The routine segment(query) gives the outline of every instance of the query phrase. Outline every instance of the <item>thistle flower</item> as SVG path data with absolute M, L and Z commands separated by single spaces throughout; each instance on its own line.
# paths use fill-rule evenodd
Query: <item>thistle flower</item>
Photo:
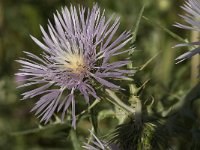
M 190 30 L 200 31 L 200 1 L 196 0 L 188 0 L 182 7 L 182 8 L 186 13 L 186 15 L 180 15 L 185 21 L 188 24 L 186 25 L 185 25 L 178 23 L 175 24 L 176 27 L 185 29 Z M 195 42 L 183 44 L 179 44 L 175 46 L 177 47 L 184 46 L 197 46 L 199 47 L 195 48 L 192 50 L 183 54 L 177 58 L 175 60 L 182 61 L 186 59 L 190 58 L 195 55 L 199 53 L 200 53 L 200 41 L 197 41 Z
M 32 110 L 35 111 L 37 116 L 42 117 L 40 121 L 48 122 L 56 110 L 58 112 L 62 110 L 62 114 L 61 119 L 63 120 L 66 112 L 71 104 L 72 120 L 72 125 L 75 129 L 76 124 L 75 107 L 75 92 L 78 92 L 82 94 L 86 102 L 89 103 L 89 99 L 93 98 L 98 99 L 93 81 L 107 88 L 111 88 L 117 90 L 121 88 L 120 86 L 108 81 L 108 79 L 122 79 L 131 74 L 133 71 L 121 69 L 120 68 L 127 65 L 130 61 L 127 59 L 114 62 L 109 61 L 112 56 L 116 56 L 130 51 L 128 49 L 122 51 L 123 47 L 131 40 L 130 32 L 124 31 L 118 38 L 113 38 L 120 24 L 118 18 L 111 24 L 112 16 L 106 22 L 104 11 L 102 13 L 96 3 L 91 10 L 80 6 L 76 9 L 73 5 L 69 9 L 66 7 L 62 8 L 61 13 L 57 11 L 54 15 L 55 27 L 49 20 L 48 27 L 48 32 L 45 31 L 41 25 L 40 28 L 43 35 L 43 43 L 31 35 L 33 40 L 43 51 L 40 57 L 28 52 L 25 52 L 28 58 L 23 58 L 17 61 L 23 66 L 19 73 L 16 74 L 19 76 L 26 76 L 27 83 L 19 87 L 25 87 L 35 85 L 39 85 L 39 87 L 27 92 L 23 93 L 23 100 L 32 98 L 40 95 L 40 99 L 36 103 Z

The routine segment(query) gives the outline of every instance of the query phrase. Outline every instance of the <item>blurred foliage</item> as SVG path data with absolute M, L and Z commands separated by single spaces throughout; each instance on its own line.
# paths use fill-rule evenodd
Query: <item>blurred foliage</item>
M 104 135 L 111 131 L 116 125 L 123 122 L 125 113 L 120 111 L 120 109 L 107 102 L 103 99 L 100 103 L 96 104 L 95 109 L 91 109 L 88 113 L 93 113 L 95 117 L 90 118 L 86 115 L 79 120 L 78 126 L 76 132 L 72 131 L 69 125 L 71 123 L 60 124 L 58 118 L 52 123 L 46 126 L 39 125 L 39 121 L 33 114 L 29 112 L 36 99 L 24 102 L 20 101 L 20 94 L 26 89 L 16 89 L 17 84 L 15 74 L 19 68 L 19 64 L 13 61 L 25 55 L 21 51 L 28 51 L 36 54 L 42 52 L 30 38 L 29 35 L 33 35 L 41 40 L 41 34 L 39 28 L 39 23 L 46 28 L 48 19 L 53 20 L 53 14 L 56 10 L 60 10 L 61 6 L 73 4 L 77 5 L 80 4 L 91 7 L 93 2 L 97 2 L 101 8 L 106 10 L 106 15 L 109 16 L 114 13 L 121 17 L 121 23 L 120 30 L 133 30 L 142 7 L 145 6 L 143 15 L 151 21 L 150 23 L 143 17 L 140 22 L 135 42 L 133 43 L 136 48 L 131 57 L 133 61 L 133 67 L 138 68 L 142 67 L 148 61 L 147 65 L 138 71 L 134 77 L 134 88 L 139 87 L 148 80 L 148 81 L 137 96 L 142 100 L 143 112 L 141 127 L 132 133 L 137 133 L 138 137 L 133 138 L 137 144 L 139 136 L 145 138 L 145 133 L 141 133 L 143 124 L 148 135 L 153 139 L 155 133 L 166 133 L 166 139 L 173 149 L 193 149 L 195 150 L 200 149 L 200 121 L 200 109 L 199 93 L 200 85 L 198 84 L 192 88 L 190 79 L 192 73 L 190 67 L 190 60 L 183 62 L 175 66 L 174 58 L 187 49 L 174 49 L 171 47 L 181 42 L 164 30 L 167 29 L 174 33 L 182 37 L 189 37 L 190 33 L 176 28 L 172 26 L 175 22 L 182 22 L 178 16 L 182 11 L 179 6 L 184 2 L 180 0 L 101 0 L 94 1 L 90 0 L 15 0 L 1 0 L 0 3 L 0 149 L 5 150 L 64 150 L 80 149 L 81 142 L 85 141 L 89 133 L 88 129 L 91 129 L 90 119 L 95 125 L 100 136 Z M 80 110 L 77 110 L 77 115 L 84 110 L 85 104 L 80 103 Z M 119 96 L 128 104 L 127 95 L 129 91 L 123 95 Z M 120 134 L 121 127 L 124 131 L 123 125 L 118 128 Z M 149 127 L 151 131 L 147 131 Z

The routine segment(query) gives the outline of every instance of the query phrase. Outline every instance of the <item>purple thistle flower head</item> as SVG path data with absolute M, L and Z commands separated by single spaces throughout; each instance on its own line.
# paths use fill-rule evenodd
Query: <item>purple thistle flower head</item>
M 200 1 L 198 0 L 187 0 L 182 8 L 186 13 L 186 15 L 180 15 L 185 21 L 187 24 L 185 25 L 178 23 L 175 24 L 176 27 L 185 29 L 190 30 L 200 31 Z M 190 51 L 183 54 L 177 58 L 175 59 L 180 62 L 185 60 L 186 59 L 190 58 L 195 55 L 199 53 L 200 53 L 200 41 L 196 41 L 196 42 L 180 44 L 179 44 L 174 47 L 189 46 L 193 46 L 197 45 L 198 47 Z
M 109 61 L 111 57 L 116 56 L 129 51 L 129 49 L 122 51 L 123 47 L 131 40 L 131 36 L 129 32 L 124 31 L 121 35 L 116 38 L 113 38 L 119 26 L 119 18 L 116 18 L 114 22 L 111 24 L 112 16 L 106 21 L 103 11 L 102 13 L 96 3 L 91 10 L 80 6 L 77 9 L 71 5 L 71 8 L 63 7 L 61 13 L 57 12 L 54 15 L 55 26 L 48 22 L 48 33 L 40 26 L 43 36 L 43 42 L 41 42 L 34 37 L 30 36 L 33 40 L 43 51 L 40 57 L 28 52 L 25 52 L 28 58 L 23 58 L 17 61 L 23 66 L 19 73 L 16 74 L 19 76 L 26 76 L 27 83 L 20 86 L 21 87 L 25 87 L 33 85 L 39 85 L 39 87 L 30 91 L 23 93 L 23 99 L 28 99 L 36 96 L 40 96 L 40 98 L 32 110 L 40 117 L 42 121 L 48 122 L 54 113 L 62 110 L 62 121 L 68 108 L 71 107 L 72 117 L 72 125 L 75 129 L 76 124 L 75 107 L 75 97 L 74 95 L 75 91 L 79 91 L 83 96 L 86 102 L 88 103 L 91 96 L 98 100 L 98 97 L 95 91 L 95 88 L 90 81 L 95 81 L 108 88 L 116 89 L 120 89 L 120 86 L 114 84 L 107 80 L 114 78 L 122 79 L 131 74 L 133 71 L 120 69 L 121 67 L 125 66 L 130 62 L 128 59 L 114 62 Z

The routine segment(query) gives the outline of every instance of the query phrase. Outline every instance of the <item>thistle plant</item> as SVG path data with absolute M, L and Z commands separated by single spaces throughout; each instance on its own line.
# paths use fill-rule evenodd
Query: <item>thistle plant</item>
M 187 13 L 184 15 L 180 15 L 182 19 L 186 22 L 186 24 L 176 23 L 175 25 L 176 27 L 188 30 L 198 31 L 199 33 L 200 29 L 200 1 L 198 0 L 187 0 L 183 6 L 182 5 L 182 9 Z M 182 61 L 186 59 L 190 58 L 195 55 L 200 53 L 200 41 L 195 41 L 195 42 L 180 44 L 176 45 L 176 47 L 187 46 L 193 46 L 193 49 L 190 51 L 183 54 L 177 58 L 175 60 Z
M 80 92 L 83 96 L 86 102 L 89 103 L 91 98 L 95 99 L 99 99 L 94 84 L 94 82 L 108 88 L 115 90 L 121 89 L 121 87 L 109 81 L 113 79 L 122 79 L 127 77 L 125 76 L 133 74 L 131 70 L 119 69 L 131 62 L 127 59 L 119 60 L 121 61 L 110 62 L 111 57 L 112 57 L 129 52 L 130 49 L 124 49 L 124 47 L 131 39 L 129 32 L 125 31 L 119 36 L 113 39 L 120 24 L 118 17 L 111 25 L 112 16 L 106 21 L 104 14 L 104 10 L 102 13 L 96 3 L 91 10 L 80 6 L 76 9 L 72 4 L 70 8 L 63 7 L 61 13 L 57 12 L 54 16 L 55 27 L 50 21 L 48 24 L 48 34 L 43 27 L 40 27 L 43 35 L 43 39 L 44 43 L 40 42 L 39 40 L 32 36 L 31 37 L 36 44 L 43 50 L 40 57 L 28 52 L 24 52 L 27 54 L 27 58 L 21 58 L 18 62 L 23 66 L 19 73 L 16 74 L 19 76 L 26 76 L 27 83 L 20 86 L 21 87 L 31 86 L 36 84 L 41 87 L 23 93 L 23 100 L 32 98 L 40 95 L 40 98 L 32 110 L 40 117 L 42 121 L 48 122 L 54 113 L 62 110 L 62 120 L 64 119 L 66 111 L 71 104 L 72 120 L 72 126 L 76 128 L 76 119 L 75 108 L 76 98 L 75 93 Z
M 42 123 L 36 128 L 25 131 L 14 133 L 23 135 L 52 130 L 50 134 L 63 136 L 65 140 L 62 140 L 64 148 L 73 147 L 74 150 L 148 150 L 185 149 L 181 147 L 187 142 L 189 149 L 200 149 L 199 139 L 200 135 L 199 128 L 199 122 L 195 120 L 197 115 L 193 113 L 191 108 L 195 100 L 200 97 L 199 90 L 200 84 L 196 85 L 188 94 L 184 84 L 179 91 L 179 84 L 173 79 L 169 81 L 168 77 L 181 78 L 184 71 L 172 74 L 172 70 L 173 62 L 169 64 L 167 56 L 172 58 L 171 52 L 166 47 L 171 48 L 175 39 L 185 43 L 176 45 L 176 47 L 187 46 L 191 46 L 192 50 L 183 54 L 176 59 L 182 61 L 200 53 L 200 41 L 188 43 L 187 41 L 166 28 L 160 24 L 153 21 L 143 14 L 145 7 L 143 6 L 137 18 L 134 22 L 133 31 L 126 30 L 120 34 L 119 32 L 120 22 L 120 18 L 112 14 L 108 18 L 106 15 L 108 11 L 102 10 L 95 2 L 91 8 L 80 5 L 76 6 L 73 5 L 62 7 L 60 11 L 56 11 L 53 15 L 53 21 L 48 21 L 47 27 L 40 26 L 40 30 L 42 37 L 37 38 L 31 35 L 31 38 L 39 48 L 39 55 L 34 54 L 35 52 L 24 51 L 25 57 L 17 60 L 21 68 L 16 75 L 16 79 L 21 81 L 16 85 L 26 91 L 21 94 L 22 100 L 36 100 L 32 110 Z M 196 0 L 187 0 L 181 8 L 187 13 L 180 16 L 186 24 L 176 23 L 175 27 L 193 31 L 200 31 L 200 1 Z M 132 60 L 137 60 L 133 52 L 141 20 L 143 19 L 154 26 L 151 26 L 157 30 L 150 30 L 154 34 L 146 32 L 146 24 L 142 30 L 138 43 L 140 43 L 139 48 L 147 48 L 148 52 L 142 50 L 147 58 L 138 59 L 141 67 L 136 67 Z M 166 37 L 162 39 L 161 31 L 156 28 L 160 28 L 174 38 L 170 40 Z M 155 44 L 161 41 L 163 50 L 159 53 Z M 161 2 L 163 7 L 167 3 L 167 0 Z M 5 86 L 0 81 L 0 89 Z M 154 64 L 154 69 L 149 67 Z M 89 128 L 89 136 L 86 135 Z M 136 3 L 130 0 L 131 4 Z M 145 31 L 145 38 L 142 37 Z M 153 63 L 154 59 L 159 60 Z M 163 69 L 167 69 L 163 71 L 157 71 Z M 67 142 L 71 138 L 71 143 Z M 167 5 L 166 9 L 171 5 Z M 140 64 L 141 60 L 143 65 Z

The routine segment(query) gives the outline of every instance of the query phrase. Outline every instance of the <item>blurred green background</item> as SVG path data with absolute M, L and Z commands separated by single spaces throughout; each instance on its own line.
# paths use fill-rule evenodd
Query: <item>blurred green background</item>
M 152 96 L 157 101 L 157 105 L 163 105 L 170 106 L 185 97 L 186 93 L 192 88 L 196 81 L 196 77 L 192 76 L 197 69 L 191 70 L 191 59 L 175 66 L 175 58 L 188 49 L 173 49 L 172 47 L 180 42 L 171 36 L 160 27 L 157 23 L 177 34 L 185 38 L 190 38 L 190 32 L 176 28 L 172 26 L 175 22 L 183 22 L 177 14 L 184 14 L 179 6 L 183 4 L 183 0 L 100 0 L 96 1 L 88 0 L 4 0 L 0 0 L 0 150 L 63 150 L 61 149 L 69 150 L 74 149 L 69 135 L 68 127 L 64 125 L 39 131 L 35 130 L 27 134 L 14 134 L 17 132 L 32 129 L 37 129 L 39 121 L 33 114 L 29 112 L 36 100 L 26 101 L 20 101 L 20 94 L 26 89 L 16 89 L 17 83 L 14 75 L 20 67 L 15 60 L 25 56 L 22 51 L 28 51 L 36 54 L 42 52 L 30 38 L 30 34 L 41 40 L 41 33 L 39 27 L 41 24 L 45 29 L 49 18 L 53 22 L 53 14 L 56 10 L 60 10 L 61 6 L 73 4 L 82 4 L 91 7 L 93 2 L 97 2 L 101 8 L 106 10 L 106 15 L 109 16 L 114 13 L 122 18 L 119 33 L 125 29 L 132 30 L 136 22 L 137 17 L 143 5 L 145 4 L 145 9 L 143 15 L 148 18 L 154 23 L 149 22 L 143 18 L 140 23 L 136 41 L 133 45 L 137 48 L 132 56 L 134 67 L 140 67 L 153 57 L 157 55 L 145 68 L 137 73 L 134 78 L 136 85 L 140 85 L 147 80 L 150 80 L 145 89 L 145 93 L 142 99 L 147 99 Z M 78 130 L 80 140 L 83 141 L 88 133 L 89 124 L 87 121 L 82 123 L 83 126 L 79 125 Z M 102 121 L 101 126 L 107 130 L 114 126 L 116 120 L 111 118 L 106 121 Z M 199 101 L 195 101 L 195 108 L 192 107 L 195 113 L 195 117 L 200 119 Z M 158 113 L 161 112 L 163 107 L 156 107 Z M 192 129 L 189 127 L 184 130 Z

